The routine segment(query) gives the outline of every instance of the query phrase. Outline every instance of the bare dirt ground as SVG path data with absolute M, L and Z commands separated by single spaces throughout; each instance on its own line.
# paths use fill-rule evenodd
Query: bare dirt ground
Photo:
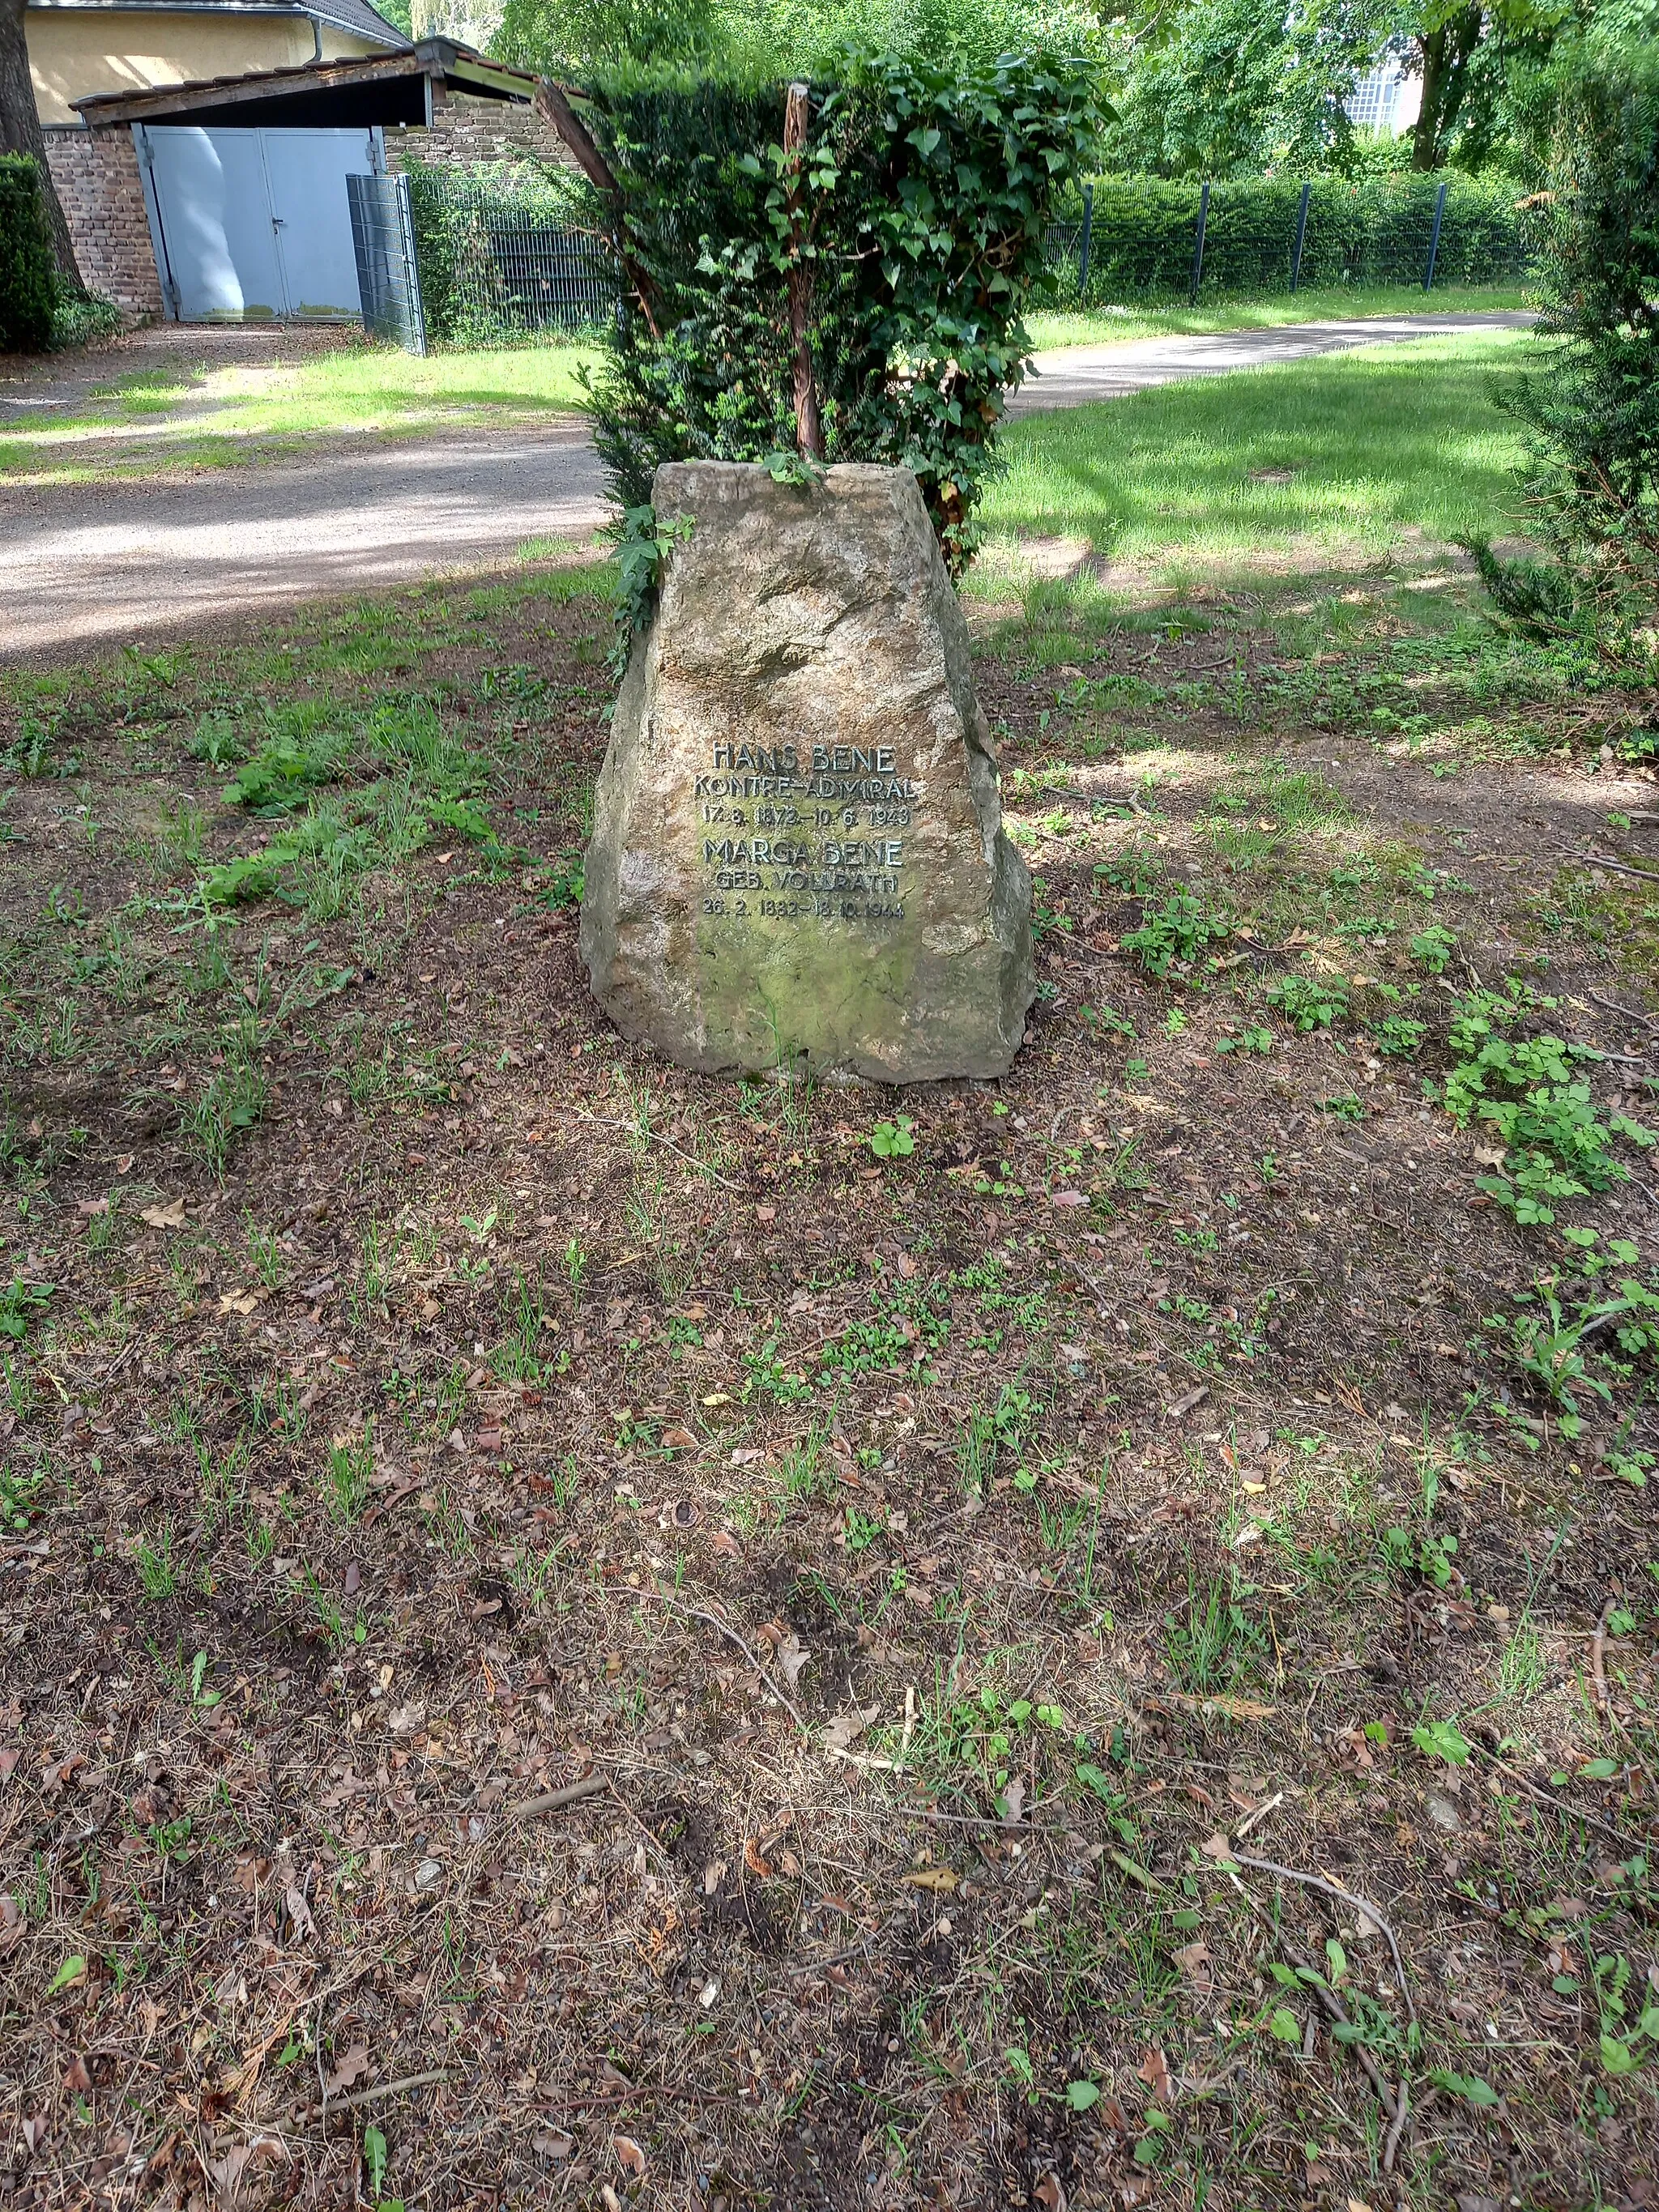
M 689 1079 L 617 1040 L 594 1012 L 575 959 L 574 878 L 604 735 L 605 611 L 580 573 L 541 570 L 481 589 L 426 586 L 228 642 L 4 679 L 5 1338 L 0 1613 L 0 2094 L 11 2204 L 756 2207 L 1635 2207 L 1656 2201 L 1655 1444 L 1643 1307 L 1658 1202 L 1632 1118 L 1650 1111 L 1655 945 L 1645 702 L 1482 630 L 1456 578 L 1382 574 L 1095 616 L 1035 600 L 986 618 L 979 645 L 1012 825 L 1036 872 L 1042 997 L 1010 1079 L 888 1094 Z M 1514 1098 L 1468 1024 L 1488 1040 L 1565 1039 L 1606 1139 L 1549 1224 L 1516 1217 L 1529 1140 L 1479 1110 Z

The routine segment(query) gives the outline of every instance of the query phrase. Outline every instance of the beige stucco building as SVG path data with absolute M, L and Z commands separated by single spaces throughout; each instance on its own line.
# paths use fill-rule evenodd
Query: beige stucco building
M 321 0 L 305 7 L 276 0 L 27 0 L 26 33 L 40 118 L 46 126 L 78 127 L 80 119 L 70 103 L 92 94 L 131 92 L 398 50 L 409 41 L 364 0 Z

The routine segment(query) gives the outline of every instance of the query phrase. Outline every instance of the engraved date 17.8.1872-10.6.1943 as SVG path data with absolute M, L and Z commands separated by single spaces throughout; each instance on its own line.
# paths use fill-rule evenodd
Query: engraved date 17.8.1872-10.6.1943
M 696 775 L 693 795 L 702 844 L 703 916 L 781 922 L 804 920 L 878 924 L 903 920 L 904 834 L 912 825 L 919 793 L 913 778 L 899 771 L 896 747 L 811 744 L 765 746 L 715 742 L 708 770 Z

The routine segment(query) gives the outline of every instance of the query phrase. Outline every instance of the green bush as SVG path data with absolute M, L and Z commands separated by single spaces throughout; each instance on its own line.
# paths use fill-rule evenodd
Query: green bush
M 1312 179 L 1301 273 L 1304 287 L 1421 283 L 1426 270 L 1439 178 L 1379 174 L 1351 179 Z M 1190 283 L 1200 193 L 1199 184 L 1141 177 L 1105 177 L 1094 181 L 1087 300 L 1079 301 L 1076 251 L 1057 271 L 1061 305 L 1096 304 L 1186 293 Z M 1302 180 L 1274 178 L 1223 180 L 1211 185 L 1200 296 L 1280 292 L 1289 288 Z M 1511 180 L 1450 178 L 1435 271 L 1436 283 L 1467 285 L 1517 276 L 1528 241 L 1518 187 Z
M 596 217 L 592 194 L 579 179 L 528 158 L 484 164 L 464 172 L 411 160 L 406 164 L 424 318 L 430 341 L 468 348 L 509 345 L 546 337 L 550 326 L 563 334 L 562 324 L 541 295 L 536 268 L 527 267 L 523 246 L 532 239 L 541 248 L 556 234 L 593 228 Z
M 118 305 L 106 295 L 94 292 L 76 292 L 61 284 L 53 317 L 50 344 L 54 351 L 79 347 L 115 334 L 122 326 L 122 313 Z
M 33 155 L 0 154 L 0 350 L 31 352 L 46 350 L 52 343 L 59 285 L 38 167 Z
M 1549 189 L 1540 195 L 1540 337 L 1553 343 L 1540 371 L 1523 378 L 1505 401 L 1527 433 L 1526 493 L 1534 534 L 1548 549 L 1548 562 L 1499 562 L 1484 544 L 1473 546 L 1500 617 L 1535 635 L 1584 635 L 1614 661 L 1632 658 L 1652 666 L 1659 624 L 1659 56 L 1650 46 L 1625 47 L 1585 40 L 1565 47 L 1551 73 Z
M 1091 158 L 1098 118 L 1092 72 L 1085 64 L 1028 55 L 940 67 L 887 57 L 849 64 L 849 83 L 811 88 L 805 145 L 795 155 L 782 149 L 786 87 L 713 84 L 597 93 L 587 117 L 623 193 L 622 250 L 631 287 L 606 335 L 606 357 L 594 392 L 595 441 L 624 510 L 645 507 L 658 464 L 682 459 L 765 459 L 797 445 L 790 273 L 796 270 L 826 459 L 901 463 L 915 471 L 948 562 L 959 571 L 976 544 L 975 514 L 1005 398 L 1029 349 L 1023 308 L 1049 290 L 1044 251 L 1050 207 Z

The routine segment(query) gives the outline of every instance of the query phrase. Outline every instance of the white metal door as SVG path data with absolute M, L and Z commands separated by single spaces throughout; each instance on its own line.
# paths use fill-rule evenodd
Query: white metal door
M 158 256 L 177 319 L 186 322 L 275 320 L 287 313 L 258 131 L 210 131 L 200 127 L 169 126 L 144 129 L 145 154 L 161 233 Z
M 260 132 L 278 256 L 283 268 L 289 317 L 300 319 L 356 319 L 361 315 L 361 300 L 345 181 L 348 173 L 371 174 L 374 167 L 372 134 L 366 130 L 290 129 Z
M 361 308 L 345 184 L 346 174 L 374 173 L 374 133 L 367 130 L 268 130 L 181 126 L 140 126 L 140 149 L 148 179 L 159 264 L 176 319 L 186 322 L 358 319 Z

